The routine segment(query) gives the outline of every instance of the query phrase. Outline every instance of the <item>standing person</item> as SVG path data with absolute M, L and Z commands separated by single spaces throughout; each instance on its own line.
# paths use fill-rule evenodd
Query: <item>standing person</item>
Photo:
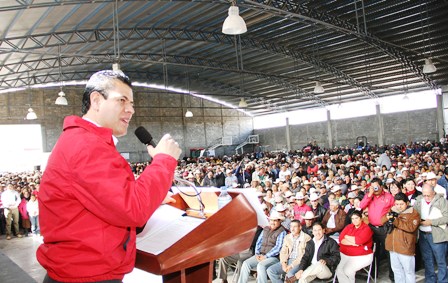
M 19 231 L 19 212 L 18 207 L 21 202 L 21 199 L 19 194 L 14 188 L 13 184 L 9 183 L 6 187 L 6 190 L 2 193 L 1 198 L 3 205 L 4 209 L 4 213 L 6 220 L 6 239 L 10 241 L 12 233 L 11 230 L 11 221 L 13 221 L 14 229 L 16 234 L 18 238 L 21 238 L 22 236 Z
M 339 283 L 355 283 L 355 276 L 357 271 L 371 264 L 373 257 L 372 245 L 373 245 L 372 237 L 373 233 L 368 225 L 362 221 L 362 215 L 361 211 L 354 211 L 351 215 L 351 224 L 347 225 L 342 231 L 339 238 L 340 242 L 340 248 L 341 260 L 336 270 L 336 275 Z
M 420 215 L 421 219 L 419 230 L 419 245 L 425 268 L 425 282 L 429 283 L 442 282 L 448 282 L 447 265 L 446 258 L 448 235 L 446 228 L 448 223 L 448 204 L 446 200 L 442 195 L 435 192 L 433 187 L 429 184 L 425 183 L 422 188 L 422 195 L 418 196 L 414 204 L 414 207 Z M 434 269 L 436 263 L 438 268 L 437 279 Z M 436 262 L 434 262 L 434 256 Z
M 389 260 L 389 255 L 385 248 L 385 241 L 387 234 L 387 228 L 385 224 L 387 221 L 387 214 L 394 204 L 394 197 L 389 193 L 383 190 L 381 184 L 381 180 L 377 178 L 373 178 L 368 192 L 364 197 L 360 204 L 361 209 L 365 209 L 368 208 L 368 215 L 369 225 L 373 232 L 373 240 L 376 244 L 375 256 L 377 260 L 377 270 L 380 263 L 381 259 Z M 393 282 L 393 272 L 389 264 L 389 277 Z
M 395 197 L 395 204 L 391 211 L 387 216 L 393 227 L 392 231 L 387 235 L 385 245 L 390 254 L 391 265 L 394 275 L 395 282 L 415 283 L 415 251 L 418 229 L 420 221 L 420 217 L 417 211 L 411 206 L 410 206 L 408 197 L 403 193 L 398 193 Z
M 429 172 L 426 177 L 427 183 L 429 183 L 434 190 L 437 194 L 442 194 L 445 199 L 447 198 L 447 194 L 446 189 L 437 183 L 437 177 L 433 172 Z
M 133 270 L 136 253 L 136 228 L 144 225 L 152 214 L 159 206 L 167 195 L 181 151 L 177 143 L 168 134 L 163 137 L 156 147 L 148 146 L 147 150 L 152 159 L 151 165 L 147 166 L 136 181 L 127 162 L 116 149 L 117 138 L 125 135 L 134 112 L 133 103 L 133 94 L 129 78 L 120 71 L 101 71 L 92 75 L 86 86 L 82 101 L 82 109 L 83 117 L 71 116 L 65 118 L 63 131 L 51 154 L 45 171 L 42 177 L 39 195 L 39 211 L 41 230 L 45 242 L 37 249 L 37 259 L 48 272 L 43 282 L 122 282 L 123 276 Z
M 29 192 L 25 190 L 22 194 L 21 203 L 20 203 L 18 208 L 21 219 L 21 225 L 23 229 L 25 237 L 26 236 L 28 236 L 31 226 L 30 218 L 28 214 L 26 206 L 30 198 L 30 194 Z
M 37 201 L 36 195 L 32 194 L 31 197 L 26 206 L 27 212 L 28 212 L 31 223 L 31 229 L 33 234 L 36 235 L 40 233 L 39 218 L 38 199 Z

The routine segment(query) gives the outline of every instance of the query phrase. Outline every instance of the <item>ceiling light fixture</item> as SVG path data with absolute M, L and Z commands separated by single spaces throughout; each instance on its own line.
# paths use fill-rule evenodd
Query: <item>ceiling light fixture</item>
M 193 113 L 189 110 L 187 108 L 186 114 L 185 112 L 185 117 L 188 118 L 189 118 L 193 117 Z
M 63 91 L 62 86 L 62 74 L 61 59 L 61 55 L 60 44 L 58 48 L 59 54 L 59 76 L 60 92 L 58 93 L 58 97 L 55 102 L 56 105 L 68 105 L 68 102 Z
M 248 105 L 244 98 L 241 98 L 240 102 L 239 103 L 239 108 L 247 108 L 248 106 Z
M 56 99 L 55 104 L 58 105 L 68 105 L 68 102 L 65 96 L 65 94 L 62 89 L 61 87 L 61 91 L 58 94 L 59 97 Z
M 325 90 L 319 81 L 316 81 L 314 89 L 314 93 L 317 94 L 321 94 L 325 92 Z
M 26 116 L 26 120 L 36 120 L 37 118 L 37 116 L 33 109 L 30 107 L 28 110 L 28 112 Z
M 246 24 L 244 20 L 239 14 L 239 8 L 235 5 L 235 1 L 233 1 L 231 6 L 228 11 L 228 15 L 224 22 L 222 27 L 222 31 L 224 34 L 231 35 L 238 35 L 247 32 L 247 28 Z
M 437 70 L 437 69 L 430 58 L 426 58 L 428 59 L 425 59 L 425 63 L 423 67 L 423 73 L 427 74 L 436 72 Z

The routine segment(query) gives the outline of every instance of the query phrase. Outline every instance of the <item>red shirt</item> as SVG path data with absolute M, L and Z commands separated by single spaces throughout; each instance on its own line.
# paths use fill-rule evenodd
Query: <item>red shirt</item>
M 368 217 L 369 223 L 375 226 L 379 226 L 383 225 L 381 218 L 387 213 L 394 204 L 394 197 L 389 193 L 383 190 L 381 194 L 377 196 L 373 195 L 370 198 L 367 191 L 363 199 L 360 203 L 360 207 L 364 210 L 368 206 Z
M 71 116 L 65 119 L 63 132 L 53 150 L 42 178 L 39 196 L 39 219 L 44 242 L 38 249 L 36 258 L 54 280 L 65 282 L 86 282 L 121 279 L 134 268 L 136 253 L 136 228 L 144 225 L 152 214 L 159 206 L 166 195 L 171 185 L 177 161 L 168 155 L 158 153 L 136 181 L 129 165 L 116 149 L 113 142 L 111 129 L 99 127 L 79 117 Z
M 363 222 L 361 222 L 361 225 L 357 228 L 352 224 L 347 225 L 341 232 L 339 238 L 340 248 L 340 252 L 348 256 L 357 256 L 371 254 L 372 252 L 373 240 L 373 233 L 369 226 Z M 360 246 L 351 246 L 342 244 L 341 241 L 344 239 L 345 235 L 351 236 L 355 236 L 355 244 Z
M 303 217 L 307 211 L 312 211 L 311 207 L 307 206 L 309 205 L 304 204 L 301 206 L 299 207 L 296 203 L 293 208 L 294 210 L 294 219 L 298 220 L 302 223 L 300 224 L 303 225 L 305 224 L 305 219 L 304 221 Z

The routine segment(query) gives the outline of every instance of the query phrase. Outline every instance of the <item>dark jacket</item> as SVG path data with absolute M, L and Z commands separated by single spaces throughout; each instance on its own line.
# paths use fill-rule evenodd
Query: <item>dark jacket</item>
M 316 221 L 321 222 L 322 222 L 323 219 L 327 211 L 327 209 L 320 204 L 319 203 L 316 209 L 312 208 L 312 210 L 316 218 Z
M 330 237 L 326 235 L 324 235 L 323 243 L 320 246 L 317 255 L 317 259 L 318 261 L 322 259 L 326 261 L 326 264 L 329 268 L 333 276 L 335 271 L 335 270 L 340 261 L 340 256 L 339 247 L 336 241 Z M 311 264 L 314 255 L 315 249 L 315 245 L 314 240 L 308 241 L 305 249 L 305 253 L 303 256 L 299 265 L 299 270 L 306 270 Z

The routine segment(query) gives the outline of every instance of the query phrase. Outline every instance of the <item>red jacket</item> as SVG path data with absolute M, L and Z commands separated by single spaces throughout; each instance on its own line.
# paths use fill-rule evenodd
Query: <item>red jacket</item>
M 342 231 L 339 236 L 340 252 L 348 256 L 357 256 L 370 254 L 372 253 L 373 239 L 373 233 L 369 226 L 363 222 L 361 222 L 361 226 L 357 228 L 352 224 L 347 225 Z M 344 239 L 345 235 L 351 236 L 355 236 L 355 243 L 360 246 L 351 246 L 342 244 L 341 241 Z
M 134 268 L 136 254 L 136 238 L 135 227 L 143 226 L 152 214 L 160 205 L 171 185 L 177 161 L 168 155 L 159 153 L 136 181 L 129 165 L 116 149 L 113 142 L 111 129 L 99 127 L 79 117 L 71 116 L 65 119 L 63 132 L 52 152 L 42 179 L 39 195 L 40 224 L 44 242 L 37 251 L 37 259 L 47 271 L 50 277 L 58 281 L 69 282 L 87 282 L 117 279 L 121 279 Z

